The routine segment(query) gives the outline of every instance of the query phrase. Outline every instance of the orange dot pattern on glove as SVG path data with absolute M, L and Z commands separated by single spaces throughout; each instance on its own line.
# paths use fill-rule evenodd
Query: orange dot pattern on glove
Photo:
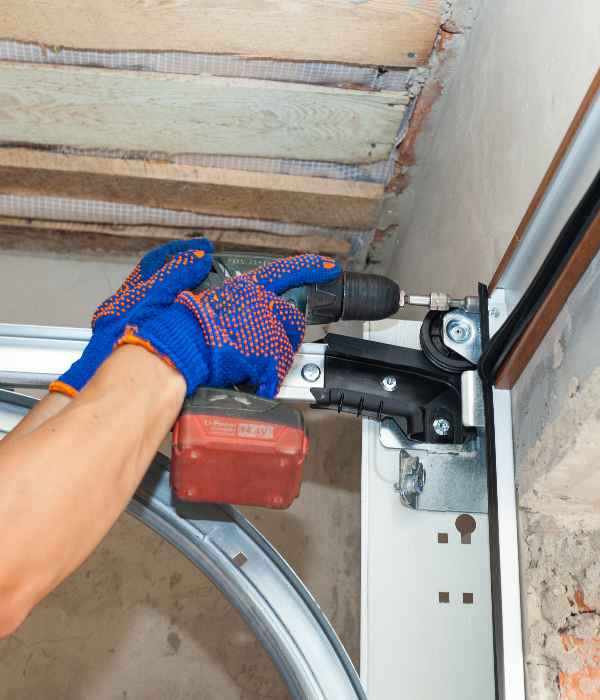
M 143 308 L 132 314 L 128 330 L 119 342 L 126 343 L 137 337 L 148 344 L 160 355 L 168 358 L 183 375 L 189 396 L 200 386 L 225 387 L 249 384 L 256 387 L 257 394 L 267 398 L 275 396 L 294 360 L 294 355 L 303 339 L 305 327 L 304 317 L 294 304 L 279 296 L 288 290 L 306 285 L 330 282 L 343 273 L 342 268 L 330 258 L 307 254 L 274 261 L 259 269 L 227 280 L 219 287 L 193 292 L 183 290 L 161 314 L 149 316 Z
M 279 259 L 250 273 L 247 273 L 247 277 L 268 290 L 277 294 L 299 285 L 320 282 L 324 274 L 338 266 L 333 259 L 313 254 L 305 254 L 286 258 Z
M 174 256 L 164 265 L 148 278 L 144 279 L 141 270 L 141 265 L 138 263 L 114 295 L 109 298 L 98 307 L 92 318 L 92 329 L 100 319 L 106 317 L 119 317 L 144 300 L 152 288 L 158 283 L 164 283 L 166 287 L 165 292 L 169 294 L 169 276 L 181 267 L 191 264 L 195 258 L 202 258 L 206 253 L 201 250 L 188 250 Z
M 187 307 L 196 317 L 201 326 L 205 342 L 209 348 L 218 349 L 228 347 L 248 358 L 273 358 L 276 362 L 277 379 L 281 383 L 292 364 L 296 347 L 292 346 L 288 334 L 301 340 L 305 327 L 304 317 L 294 305 L 278 297 L 255 282 L 254 273 L 227 280 L 220 288 L 199 293 L 183 292 L 176 301 Z

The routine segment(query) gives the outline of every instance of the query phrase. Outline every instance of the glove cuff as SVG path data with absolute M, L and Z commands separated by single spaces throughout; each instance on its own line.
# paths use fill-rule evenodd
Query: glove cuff
M 140 346 L 156 355 L 183 375 L 187 385 L 187 396 L 192 395 L 200 385 L 206 382 L 209 374 L 208 363 L 208 351 L 198 323 L 192 312 L 176 302 L 164 312 L 139 326 L 129 326 L 117 343 L 117 347 L 127 344 Z
M 78 393 L 79 391 L 66 382 L 59 379 L 52 382 L 49 386 L 49 392 L 54 393 L 61 393 L 73 399 Z

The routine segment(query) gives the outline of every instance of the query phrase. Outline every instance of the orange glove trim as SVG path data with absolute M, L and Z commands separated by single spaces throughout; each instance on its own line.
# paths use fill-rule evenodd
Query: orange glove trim
M 173 362 L 166 356 L 160 353 L 150 342 L 140 338 L 131 333 L 126 333 L 116 344 L 117 348 L 127 344 L 141 347 L 155 355 L 173 369 L 177 369 Z
M 59 380 L 56 380 L 49 385 L 49 391 L 56 393 L 61 393 L 73 399 L 79 392 L 71 386 Z

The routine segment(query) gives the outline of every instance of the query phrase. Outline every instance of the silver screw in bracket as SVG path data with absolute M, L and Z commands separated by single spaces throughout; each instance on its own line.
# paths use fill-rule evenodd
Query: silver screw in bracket
M 472 332 L 472 327 L 467 323 L 462 322 L 459 320 L 453 320 L 448 323 L 446 331 L 449 337 L 456 343 L 465 343 L 471 338 Z
M 451 426 L 450 422 L 445 418 L 435 418 L 432 425 L 434 431 L 438 436 L 443 437 L 447 436 L 450 432 Z
M 397 386 L 397 381 L 395 377 L 391 375 L 388 375 L 383 378 L 381 382 L 382 387 L 385 391 L 390 392 L 394 391 Z
M 301 377 L 308 382 L 314 383 L 319 379 L 321 375 L 321 371 L 320 367 L 316 364 L 312 363 L 308 363 L 302 367 L 301 372 Z

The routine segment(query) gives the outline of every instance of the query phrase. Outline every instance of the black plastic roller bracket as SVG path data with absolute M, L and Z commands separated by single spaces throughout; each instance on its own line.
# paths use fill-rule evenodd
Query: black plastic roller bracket
M 462 424 L 460 376 L 449 374 L 431 364 L 421 351 L 329 333 L 323 342 L 328 343 L 325 358 L 324 387 L 310 390 L 315 399 L 314 409 L 330 409 L 379 420 L 389 416 L 404 419 L 408 437 L 414 440 L 430 443 L 462 444 L 466 436 Z M 442 417 L 448 421 L 450 428 L 446 435 L 439 435 L 433 430 L 434 421 Z M 383 380 L 387 377 L 394 377 L 395 385 L 393 391 L 385 390 Z

